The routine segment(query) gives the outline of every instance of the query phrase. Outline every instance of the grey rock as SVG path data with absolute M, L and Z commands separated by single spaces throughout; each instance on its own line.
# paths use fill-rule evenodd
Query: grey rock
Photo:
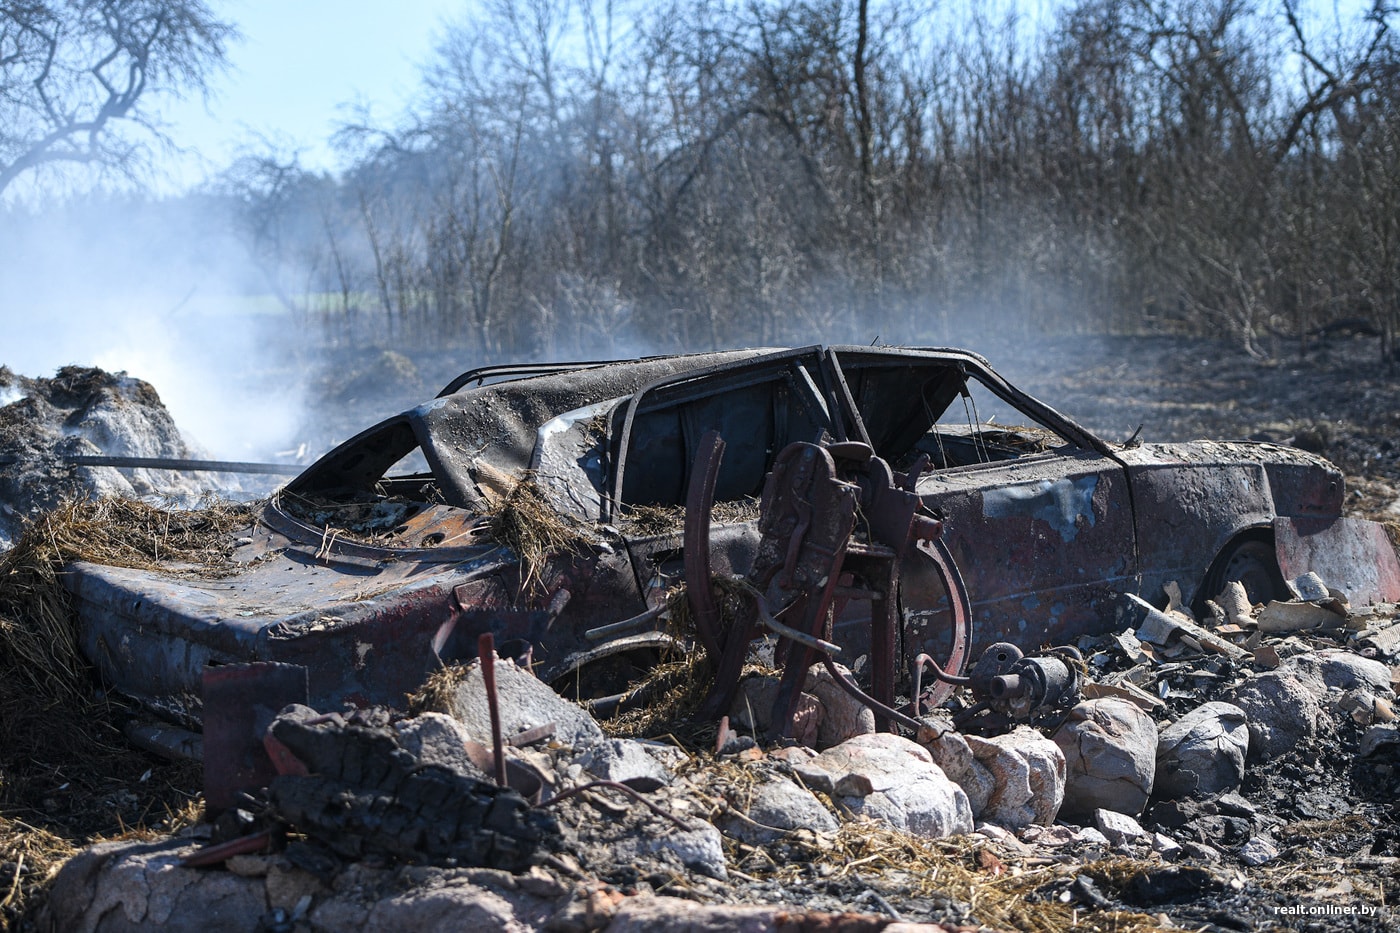
M 1225 699 L 1243 710 L 1247 718 L 1250 737 L 1250 753 L 1266 759 L 1280 755 L 1315 737 L 1320 709 L 1317 682 L 1291 671 L 1276 670 L 1254 677 L 1225 694 Z
M 995 788 L 995 781 L 986 767 L 977 761 L 966 739 L 960 734 L 950 729 L 940 731 L 929 729 L 920 735 L 919 740 L 948 778 L 961 787 L 967 796 L 975 818 L 981 817 Z
M 673 776 L 640 742 L 622 739 L 610 739 L 593 746 L 576 759 L 585 770 L 599 779 L 629 784 L 640 790 L 650 790 L 671 783 Z
M 508 659 L 500 659 L 494 664 L 502 732 L 507 736 L 551 722 L 556 726 L 555 739 L 563 744 L 579 748 L 591 747 L 602 741 L 604 736 L 594 719 L 580 706 L 565 699 L 529 672 L 521 669 Z M 467 668 L 465 675 L 453 690 L 446 704 L 447 708 L 435 711 L 446 713 L 463 724 L 472 736 L 489 746 L 491 731 L 488 705 L 479 663 L 475 660 Z
M 1076 840 L 1083 844 L 1093 846 L 1102 847 L 1106 847 L 1110 845 L 1108 837 L 1101 832 L 1097 827 L 1091 826 L 1080 828 L 1076 836 Z
M 400 933 L 473 929 L 520 932 L 542 928 L 568 898 L 570 888 L 538 870 L 522 876 L 488 869 L 453 870 L 421 867 L 375 869 L 351 862 L 328 883 L 278 857 L 266 858 L 265 870 L 251 875 L 181 866 L 178 858 L 194 849 L 190 839 L 179 837 L 152 843 L 112 842 L 88 847 L 64 865 L 55 876 L 46 908 L 45 928 L 86 933 L 132 933 L 139 930 L 197 931 L 215 933 L 260 929 L 273 911 L 310 933 L 362 929 Z
M 1065 756 L 1057 745 L 1029 726 L 1020 726 L 1009 733 L 991 738 L 965 737 L 977 761 L 987 769 L 994 782 L 994 789 L 982 814 L 984 820 L 1015 830 L 1033 823 L 1048 824 L 1054 821 L 1064 799 L 1066 774 Z
M 1150 716 L 1136 704 L 1118 698 L 1103 698 L 1084 701 L 1073 708 L 1065 722 L 1055 733 L 1054 740 L 1064 754 L 1067 772 L 1062 813 L 1071 818 L 1105 808 L 1129 814 L 1140 814 L 1152 791 L 1156 767 L 1158 731 Z
M 1057 847 L 1069 844 L 1077 840 L 1077 828 L 1061 823 L 1050 825 L 1032 824 L 1019 831 L 1018 837 L 1026 842 L 1032 842 L 1038 846 Z
M 762 905 L 701 904 L 689 899 L 644 895 L 625 898 L 605 929 L 605 933 L 773 933 L 796 926 L 792 921 L 792 908 L 779 905 Z
M 1149 835 L 1133 817 L 1114 810 L 1100 808 L 1093 813 L 1095 825 L 1114 846 L 1129 844 L 1140 840 Z
M 1165 859 L 1171 860 L 1180 857 L 1183 852 L 1182 846 L 1169 836 L 1156 831 L 1152 836 L 1152 844 L 1153 850 L 1161 855 Z
M 1287 659 L 1278 670 L 1288 672 L 1293 672 L 1329 687 L 1342 690 L 1363 689 L 1384 696 L 1392 696 L 1390 669 L 1381 662 L 1360 656 L 1346 650 L 1333 648 L 1293 656 Z
M 400 745 L 425 764 L 438 764 L 455 771 L 481 779 L 492 779 L 472 762 L 465 751 L 465 743 L 474 738 L 462 723 L 443 713 L 428 712 L 415 717 L 394 722 Z M 490 743 L 489 730 L 485 742 Z
M 703 875 L 725 881 L 727 874 L 723 849 L 723 839 L 719 829 L 707 822 L 691 819 L 687 829 L 671 828 L 662 833 L 633 834 L 614 843 L 614 855 L 621 862 L 649 855 L 664 855 L 672 857 L 685 867 Z
M 199 930 L 205 933 L 248 930 L 269 908 L 262 879 L 239 876 L 231 872 L 206 872 L 179 867 L 179 856 L 192 850 L 188 840 L 170 839 L 152 843 L 108 842 L 89 847 L 63 865 L 53 880 L 46 911 L 51 928 L 82 933 L 133 933 L 144 930 Z
M 1182 843 L 1183 851 L 1187 857 L 1199 859 L 1210 862 L 1219 862 L 1222 856 L 1219 850 L 1207 844 L 1187 840 Z
M 973 819 L 967 796 L 933 761 L 928 751 L 912 741 L 889 733 L 874 733 L 853 738 L 796 767 L 797 772 L 808 785 L 828 793 L 856 817 L 866 817 L 921 836 L 937 838 L 972 831 Z
M 1209 702 L 1189 712 L 1162 730 L 1157 743 L 1157 768 L 1154 792 L 1160 797 L 1210 796 L 1239 787 L 1243 778 L 1250 737 L 1246 714 L 1239 706 L 1222 702 Z
M 814 697 L 821 706 L 822 712 L 819 718 L 815 748 L 822 750 L 828 749 L 856 736 L 875 732 L 875 720 L 873 711 L 840 687 L 824 665 L 814 665 L 808 671 L 803 692 Z M 850 677 L 850 671 L 836 664 L 837 670 Z
M 1252 819 L 1257 813 L 1257 808 L 1245 798 L 1237 793 L 1231 792 L 1222 794 L 1214 799 L 1214 803 L 1219 812 L 1226 815 L 1242 817 Z
M 1359 756 L 1368 757 L 1384 746 L 1400 744 L 1400 724 L 1394 722 L 1371 726 L 1363 734 L 1359 744 Z
M 808 829 L 818 832 L 835 831 L 839 826 L 837 819 L 810 791 L 783 777 L 770 776 L 758 784 L 748 799 L 731 801 L 731 805 L 740 811 L 747 819 L 727 815 L 719 820 L 719 825 L 724 834 L 751 845 L 760 846 L 770 844 L 791 830 Z
M 737 731 L 761 738 L 771 730 L 773 709 L 779 688 L 779 678 L 767 676 L 750 676 L 741 681 L 728 714 L 733 728 Z M 800 745 L 816 748 L 823 712 L 822 704 L 809 693 L 804 692 L 799 695 L 793 718 L 793 739 Z
M 1255 867 L 1262 865 L 1278 857 L 1279 851 L 1277 847 L 1267 839 L 1257 836 L 1252 838 L 1241 847 L 1238 854 L 1241 861 L 1248 866 Z

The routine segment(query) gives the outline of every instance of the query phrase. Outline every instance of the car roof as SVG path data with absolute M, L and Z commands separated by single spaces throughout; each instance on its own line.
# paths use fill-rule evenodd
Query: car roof
M 627 397 L 657 384 L 684 383 L 774 357 L 819 356 L 831 352 L 855 366 L 939 361 L 969 367 L 986 375 L 1009 392 L 1021 395 L 997 376 L 983 356 L 957 348 L 815 345 L 801 349 L 754 348 L 585 364 L 521 364 L 468 371 L 450 383 L 444 395 L 360 433 L 325 455 L 286 488 L 295 495 L 341 488 L 363 488 L 374 484 L 388 469 L 419 445 L 449 504 L 468 504 L 478 497 L 468 470 L 479 457 L 501 471 L 518 475 L 529 468 L 539 427 L 559 415 L 612 399 Z M 505 380 L 480 385 L 491 378 Z

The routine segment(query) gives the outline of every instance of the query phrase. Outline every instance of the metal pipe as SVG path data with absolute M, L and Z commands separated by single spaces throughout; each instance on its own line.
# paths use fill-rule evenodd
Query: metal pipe
M 838 670 L 830 656 L 825 656 L 822 661 L 827 670 L 843 690 L 879 715 L 883 715 L 916 732 L 925 725 L 918 720 L 893 709 L 861 691 L 857 685 Z
M 636 629 L 659 618 L 667 609 L 667 604 L 663 602 L 649 609 L 634 617 L 587 630 L 584 634 L 589 641 L 596 641 Z
M 754 602 L 760 623 L 775 633 L 792 641 L 832 657 L 839 657 L 843 651 L 840 647 L 832 643 L 788 626 L 776 620 L 768 610 L 762 595 L 755 595 Z
M 77 466 L 100 467 L 135 468 L 195 472 L 218 472 L 252 474 L 284 475 L 293 476 L 298 475 L 306 469 L 306 465 L 229 461 L 223 461 L 96 455 L 57 455 L 60 461 Z M 0 466 L 37 461 L 38 457 L 23 458 L 15 455 L 0 455 Z

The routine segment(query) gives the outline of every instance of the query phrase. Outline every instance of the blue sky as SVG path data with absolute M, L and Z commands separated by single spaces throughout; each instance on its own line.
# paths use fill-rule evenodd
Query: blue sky
M 299 149 L 304 167 L 333 169 L 338 163 L 327 141 L 351 104 L 366 103 L 377 117 L 387 122 L 413 98 L 421 65 L 429 59 L 443 21 L 463 17 L 474 5 L 467 0 L 212 0 L 217 15 L 236 23 L 245 38 L 229 47 L 230 69 L 213 79 L 210 100 L 163 101 L 160 112 L 171 138 L 190 153 L 164 161 L 164 187 L 179 190 L 222 168 L 259 133 L 284 150 Z

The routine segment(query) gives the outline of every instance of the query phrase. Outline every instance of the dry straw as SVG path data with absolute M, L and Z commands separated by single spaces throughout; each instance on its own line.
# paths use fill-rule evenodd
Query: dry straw
M 59 865 L 91 838 L 136 830 L 149 820 L 167 828 L 192 820 L 198 773 L 190 764 L 157 764 L 122 740 L 117 723 L 124 712 L 103 698 L 79 648 L 71 597 L 61 582 L 65 567 L 77 561 L 203 575 L 232 573 L 233 530 L 251 523 L 250 506 L 215 504 L 193 511 L 170 511 L 133 500 L 72 501 L 30 524 L 12 549 L 0 556 L 0 808 L 0 930 L 13 924 L 30 909 Z M 112 800 L 123 792 L 134 809 L 125 819 Z

